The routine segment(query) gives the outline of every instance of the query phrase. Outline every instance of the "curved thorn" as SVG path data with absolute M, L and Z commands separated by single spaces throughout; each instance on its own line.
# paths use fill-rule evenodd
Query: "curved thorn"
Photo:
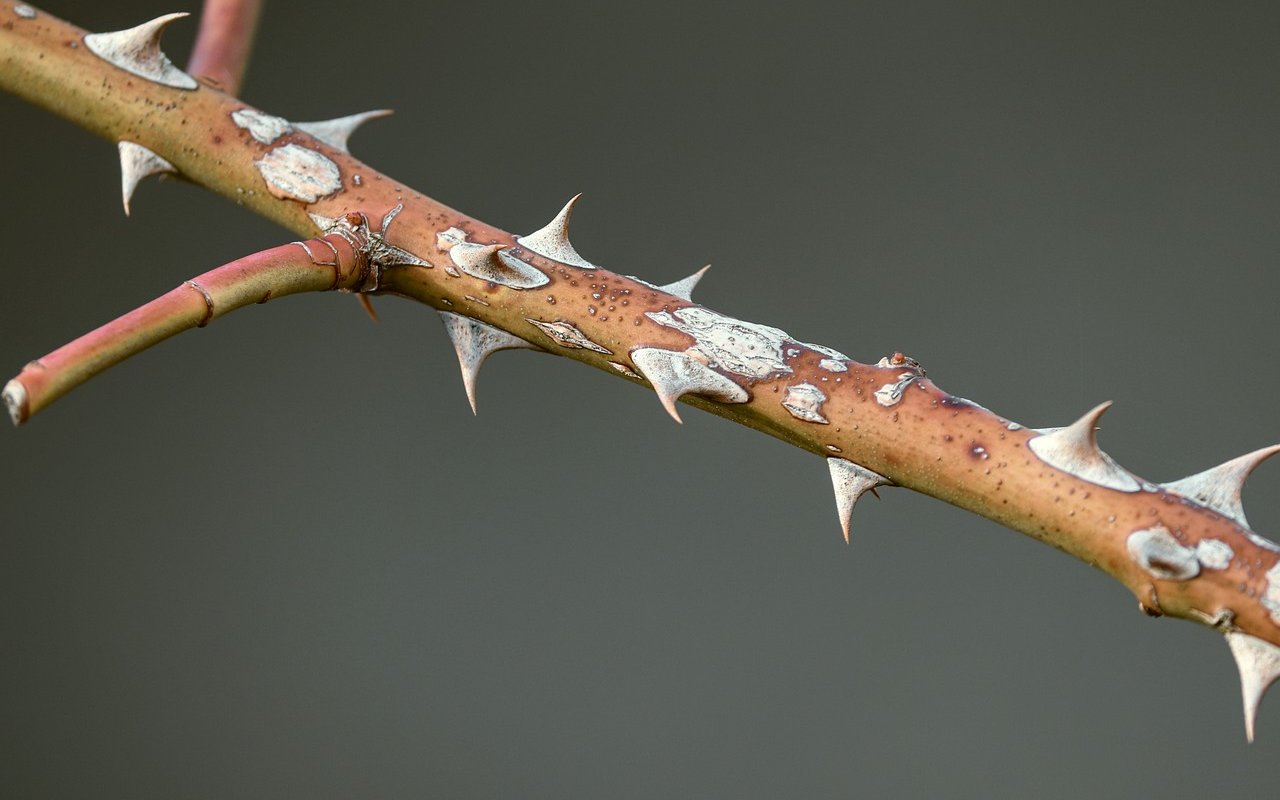
M 642 348 L 631 352 L 631 358 L 637 369 L 652 385 L 662 405 L 677 423 L 683 423 L 675 404 L 683 394 L 699 394 L 727 403 L 746 403 L 750 398 L 749 394 L 740 386 L 687 354 L 654 348 Z
M 127 216 L 131 214 L 130 204 L 134 191 L 141 180 L 152 175 L 177 172 L 176 168 L 169 162 L 144 146 L 126 141 L 119 141 L 118 148 L 121 164 L 121 180 L 123 207 Z
M 850 530 L 851 514 L 856 503 L 863 494 L 869 491 L 877 496 L 876 487 L 889 484 L 888 479 L 849 460 L 830 456 L 827 460 L 836 500 L 837 508 L 846 544 L 850 543 Z
M 1236 631 L 1230 631 L 1225 634 L 1229 646 L 1236 661 L 1240 674 L 1247 740 L 1252 744 L 1254 740 L 1256 717 L 1260 703 L 1269 686 L 1280 676 L 1280 648 L 1261 639 Z
M 1248 524 L 1243 508 L 1241 495 L 1244 484 L 1251 473 L 1258 465 L 1280 451 L 1280 445 L 1271 445 L 1241 456 L 1209 469 L 1176 481 L 1162 484 L 1165 489 L 1177 493 L 1230 518 L 1247 528 Z
M 1081 479 L 1105 487 L 1127 492 L 1137 492 L 1142 485 L 1130 474 L 1118 465 L 1097 446 L 1096 435 L 1098 422 L 1111 405 L 1111 401 L 1106 401 L 1092 409 L 1071 425 L 1064 428 L 1046 430 L 1028 442 L 1028 446 L 1036 456 L 1049 465 Z
M 692 302 L 691 293 L 706 272 L 711 268 L 709 264 L 694 273 L 680 280 L 664 285 L 655 287 L 663 291 L 681 298 Z
M 517 243 L 540 256 L 563 263 L 582 268 L 592 269 L 598 267 L 577 253 L 569 240 L 569 225 L 575 205 L 582 195 L 579 193 L 571 198 L 551 222 L 537 231 L 526 236 L 516 238 Z
M 327 120 L 293 123 L 295 127 L 303 131 L 324 143 L 342 152 L 349 153 L 348 144 L 350 136 L 366 122 L 391 115 L 394 111 L 387 109 L 378 109 Z
M 476 391 L 476 381 L 480 367 L 492 353 L 505 349 L 541 349 L 527 341 L 488 324 L 451 312 L 439 311 L 440 316 L 456 352 L 461 370 L 465 389 L 473 414 L 477 414 Z
M 137 76 L 169 87 L 186 90 L 196 90 L 199 84 L 192 77 L 175 66 L 161 50 L 160 39 L 165 28 L 175 20 L 188 16 L 185 11 L 165 15 L 128 30 L 85 35 L 84 42 L 90 51 L 117 67 Z

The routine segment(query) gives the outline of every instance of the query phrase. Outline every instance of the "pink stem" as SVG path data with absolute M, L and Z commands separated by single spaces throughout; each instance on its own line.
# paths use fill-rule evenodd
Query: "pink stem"
M 222 91 L 232 94 L 237 93 L 244 77 L 263 0 L 205 0 L 198 36 L 187 70 L 191 74 L 214 79 Z
M 4 398 L 15 424 L 20 424 L 64 394 L 117 363 L 183 331 L 204 326 L 216 318 L 235 309 L 300 292 L 356 288 L 363 278 L 361 257 L 342 236 L 329 236 L 300 244 L 294 243 L 265 250 L 216 268 L 182 284 L 171 291 L 27 365 L 4 389 Z

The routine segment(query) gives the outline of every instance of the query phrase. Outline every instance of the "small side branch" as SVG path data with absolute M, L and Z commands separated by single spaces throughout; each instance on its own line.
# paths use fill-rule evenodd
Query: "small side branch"
M 213 78 L 222 91 L 233 95 L 237 93 L 244 78 L 261 9 L 261 0 L 206 0 L 202 13 L 198 37 L 186 70 L 193 75 Z
M 15 426 L 22 423 L 66 393 L 110 367 L 182 331 L 200 327 L 233 310 L 289 294 L 336 289 L 358 289 L 367 277 L 367 259 L 343 236 L 335 235 L 268 249 L 217 268 L 185 282 L 169 292 L 27 365 L 3 390 L 3 397 Z

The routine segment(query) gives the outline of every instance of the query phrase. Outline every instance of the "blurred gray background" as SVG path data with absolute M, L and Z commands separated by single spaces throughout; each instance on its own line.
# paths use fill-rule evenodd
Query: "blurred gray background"
M 1047 547 L 931 499 L 894 489 L 858 505 L 852 548 L 842 544 L 826 468 L 818 459 L 690 408 L 676 427 L 650 393 L 563 359 L 500 353 L 481 374 L 478 420 L 468 410 L 453 353 L 433 312 L 384 298 L 373 326 L 349 296 L 308 295 L 249 309 L 166 343 L 82 387 L 20 430 L 0 433 L 0 796 L 25 798 L 1136 797 L 1264 796 L 1280 782 L 1280 699 L 1264 703 L 1257 745 L 1245 746 L 1235 669 L 1221 638 L 1190 624 L 1146 619 L 1119 584 Z M 1112 398 L 1101 442 L 1123 465 L 1152 480 L 1171 480 L 1280 439 L 1275 368 L 1280 142 L 1278 12 L 1262 3 L 849 3 L 359 3 L 269 2 L 244 97 L 268 111 L 304 121 L 389 106 L 398 114 L 357 134 L 352 150 L 372 165 L 460 209 L 517 233 L 539 228 L 573 192 L 586 192 L 574 223 L 579 251 L 617 271 L 668 282 L 712 261 L 700 301 L 869 361 L 898 349 L 920 359 L 940 385 L 1032 426 L 1060 425 Z M 209 268 L 292 237 L 230 204 L 180 182 L 146 182 L 123 218 L 114 145 L 0 95 L 5 289 L 0 290 L 0 364 L 7 378 L 26 362 Z M 182 7 L 147 2 L 55 3 L 48 10 L 92 30 L 116 30 Z M 1262 534 L 1280 534 L 1280 468 L 1265 466 L 1245 493 L 1249 518 Z M 185 61 L 195 23 L 171 28 L 168 51 Z

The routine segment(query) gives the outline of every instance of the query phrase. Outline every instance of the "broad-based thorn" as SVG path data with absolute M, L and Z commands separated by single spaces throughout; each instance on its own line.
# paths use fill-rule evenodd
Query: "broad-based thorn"
M 378 109 L 328 120 L 294 123 L 294 126 L 335 149 L 349 153 L 348 143 L 351 135 L 366 122 L 391 115 L 394 111 L 387 109 Z
M 1049 465 L 1087 481 L 1106 487 L 1128 492 L 1138 491 L 1142 486 L 1133 476 L 1117 464 L 1097 446 L 1096 435 L 1099 420 L 1112 404 L 1108 401 L 1098 405 L 1068 427 L 1051 430 L 1031 439 L 1028 445 L 1036 456 Z
M 1249 743 L 1254 741 L 1256 717 L 1261 700 L 1268 688 L 1280 675 L 1280 648 L 1266 641 L 1239 631 L 1230 631 L 1225 634 L 1229 646 L 1236 661 L 1240 673 L 1246 733 Z
M 168 161 L 142 145 L 126 141 L 119 141 L 118 146 L 121 165 L 121 180 L 123 205 L 126 215 L 130 215 L 131 199 L 140 181 L 152 175 L 177 172 L 176 168 Z
M 535 288 L 549 283 L 549 278 L 533 266 L 514 257 L 500 244 L 481 245 L 477 243 L 464 242 L 454 245 L 449 251 L 450 258 L 459 269 L 475 278 L 518 289 Z
M 692 302 L 691 294 L 693 290 L 707 271 L 711 268 L 707 265 L 696 272 L 682 279 L 663 286 L 658 286 L 657 288 L 667 293 Z
M 594 269 L 599 267 L 580 256 L 569 241 L 569 226 L 574 208 L 582 194 L 578 194 L 571 198 L 551 222 L 542 228 L 527 236 L 517 237 L 516 241 L 523 247 L 543 257 L 581 268 Z
M 846 543 L 850 543 L 850 531 L 851 517 L 855 504 L 862 495 L 869 491 L 875 494 L 876 487 L 892 483 L 887 478 L 846 459 L 831 457 L 827 459 L 836 500 L 838 514 Z
M 160 41 L 164 29 L 175 20 L 188 16 L 185 12 L 164 15 L 131 29 L 105 33 L 89 34 L 84 37 L 85 44 L 90 51 L 117 67 L 137 76 L 169 87 L 186 90 L 194 90 L 198 88 L 196 80 L 175 66 L 162 51 Z
M 477 414 L 476 391 L 476 381 L 480 367 L 492 353 L 506 349 L 524 349 L 539 350 L 540 348 L 512 334 L 490 325 L 452 312 L 439 311 L 440 316 L 458 357 L 465 389 L 473 414 Z
M 745 389 L 686 353 L 676 352 L 655 348 L 642 348 L 630 352 L 631 359 L 639 371 L 653 386 L 664 408 L 677 423 L 683 423 L 675 404 L 683 394 L 698 394 L 728 403 L 746 403 L 751 398 Z
M 1163 484 L 1164 488 L 1188 498 L 1234 520 L 1245 528 L 1249 527 L 1243 508 L 1241 495 L 1244 484 L 1251 473 L 1259 464 L 1280 451 L 1280 445 L 1274 445 L 1251 452 L 1199 473 L 1179 480 Z
M 495 283 L 496 274 L 505 268 L 499 258 L 499 254 L 505 246 L 501 244 L 491 244 L 485 245 L 470 243 L 463 243 L 454 246 L 450 251 L 451 260 L 466 273 Z
M 375 323 L 379 322 L 377 313 L 368 294 L 358 292 L 357 297 L 361 306 L 371 320 Z

